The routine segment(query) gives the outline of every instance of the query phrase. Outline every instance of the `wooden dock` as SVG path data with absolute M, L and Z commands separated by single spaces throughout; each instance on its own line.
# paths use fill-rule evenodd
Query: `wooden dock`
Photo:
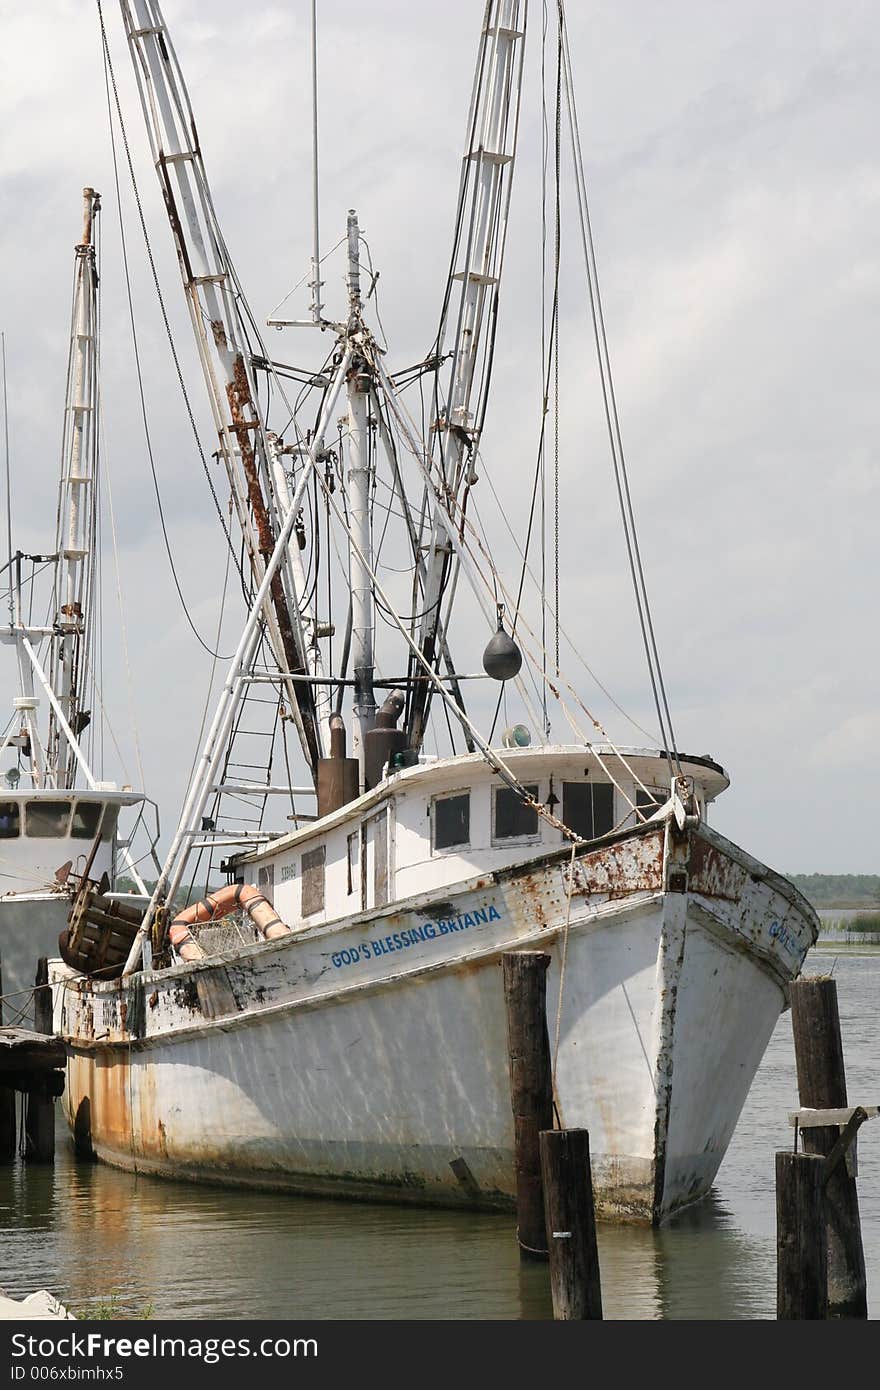
M 62 1040 L 52 1035 L 51 995 L 48 983 L 47 962 L 42 958 L 38 964 L 35 988 L 35 1022 L 39 1031 L 0 1025 L 0 1163 L 13 1163 L 17 1153 L 16 1091 L 27 1096 L 24 1156 L 30 1162 L 52 1162 L 54 1158 L 54 1125 L 55 1099 L 63 1093 L 65 1081 L 66 1049 Z

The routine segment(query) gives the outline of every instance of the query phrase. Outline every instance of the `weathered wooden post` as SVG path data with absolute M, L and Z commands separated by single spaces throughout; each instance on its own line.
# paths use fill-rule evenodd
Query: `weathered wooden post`
M 55 1095 L 48 1076 L 34 1077 L 32 1089 L 28 1089 L 25 1128 L 25 1159 L 31 1162 L 53 1162 L 55 1146 Z M 34 1000 L 34 1019 L 35 1031 L 40 1034 L 53 1034 L 52 990 L 48 983 L 48 959 L 43 957 L 38 960 L 35 979 Z
M 809 977 L 794 982 L 791 987 L 792 1018 L 800 1104 L 813 1109 L 840 1109 L 848 1107 L 836 981 L 829 977 Z M 855 1179 L 847 1162 L 841 1162 L 828 1174 L 824 1194 L 828 1279 L 828 1315 L 834 1317 L 867 1318 L 866 1274 Z M 828 1156 L 840 1136 L 838 1126 L 805 1127 L 800 1130 L 804 1152 Z
M 824 1320 L 828 1314 L 828 1276 L 824 1202 L 824 1158 L 820 1155 L 777 1151 L 776 1158 L 777 1259 L 777 1319 L 799 1319 Z
M 555 1320 L 579 1320 L 602 1319 L 601 1290 L 590 1161 L 589 1135 L 587 1130 L 542 1131 L 540 1139 L 546 1230 L 548 1244 L 552 1300 Z
M 517 1199 L 517 1237 L 522 1258 L 547 1259 L 539 1133 L 553 1127 L 552 1078 L 550 1050 L 546 1019 L 546 974 L 551 959 L 548 954 L 535 951 L 504 953 L 502 962 L 507 1019 L 509 1066 L 514 1128 Z
M 12 1088 L 0 1085 L 0 1164 L 14 1163 L 17 1143 L 15 1093 Z M 4 1018 L 3 1005 L 2 961 L 0 960 L 0 1027 L 2 1027 Z

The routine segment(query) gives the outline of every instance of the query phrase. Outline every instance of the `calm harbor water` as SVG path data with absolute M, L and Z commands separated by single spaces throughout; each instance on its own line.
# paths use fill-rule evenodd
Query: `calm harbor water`
M 511 1216 L 409 1210 L 224 1190 L 141 1178 L 74 1161 L 65 1138 L 53 1169 L 0 1169 L 1 1286 L 15 1298 L 45 1286 L 83 1316 L 112 1299 L 121 1316 L 141 1316 L 148 1308 L 156 1318 L 545 1319 L 552 1316 L 544 1266 L 520 1266 Z M 711 1196 L 659 1231 L 602 1224 L 599 1235 L 604 1312 L 611 1319 L 761 1319 L 775 1316 L 774 1152 L 792 1142 L 785 1116 L 798 1104 L 789 1013 L 778 1024 Z M 880 1032 L 876 1023 L 880 976 L 880 948 L 822 947 L 811 953 L 806 973 L 834 973 L 838 986 L 850 1102 L 877 1103 L 880 1087 Z M 864 1127 L 859 1142 L 859 1186 L 871 1318 L 880 1312 L 880 1120 Z

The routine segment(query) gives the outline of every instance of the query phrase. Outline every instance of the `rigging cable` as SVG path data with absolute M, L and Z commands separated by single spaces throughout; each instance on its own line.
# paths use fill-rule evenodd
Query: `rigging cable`
M 541 56 L 540 74 L 541 80 L 541 133 L 542 137 L 541 180 L 541 347 L 540 364 L 542 389 L 547 346 L 546 304 L 547 278 L 546 251 L 547 245 L 547 177 L 549 144 L 547 114 L 546 63 L 547 36 L 549 21 L 547 0 L 543 0 L 542 13 Z M 539 448 L 539 463 L 541 475 L 541 627 L 542 645 L 546 646 L 546 482 L 544 437 L 542 432 Z M 544 735 L 549 741 L 550 733 L 547 700 L 547 670 L 545 659 L 542 665 L 542 707 Z M 546 413 L 546 399 L 542 391 L 542 412 Z
M 11 467 L 9 441 L 5 331 L 0 337 L 0 350 L 2 350 L 2 364 L 4 419 L 6 496 L 7 510 L 7 526 L 8 564 L 10 571 L 9 603 L 10 627 L 15 623 L 12 575 L 13 552 L 12 547 L 11 484 Z
M 121 111 L 104 28 L 100 4 L 98 0 L 104 50 L 105 82 L 119 226 L 133 347 L 146 446 L 164 543 L 174 583 L 187 623 L 201 646 L 214 659 L 231 660 L 231 655 L 222 657 L 202 638 L 192 618 L 180 584 L 170 543 L 155 464 L 143 382 L 122 212 L 115 137 L 113 127 L 110 97 L 110 79 L 112 81 L 124 144 L 133 182 L 134 174 L 125 130 L 122 124 Z M 137 187 L 135 182 L 135 196 L 145 238 L 147 233 Z M 156 273 L 151 250 L 147 241 L 148 253 L 155 278 Z M 170 335 L 170 330 L 160 293 L 160 302 L 166 326 Z M 231 541 L 221 515 L 221 522 L 231 549 Z M 172 346 L 175 362 L 178 366 L 176 352 Z
M 144 788 L 146 784 L 134 703 L 134 685 L 130 661 L 127 628 L 124 615 L 118 545 L 118 541 L 109 470 L 106 471 L 106 483 L 117 597 L 119 607 L 122 654 L 125 668 L 131 726 L 140 787 Z M 103 411 L 101 409 L 100 428 L 104 430 Z
M 681 769 L 653 626 L 631 499 L 601 300 L 576 106 L 573 87 L 564 0 L 557 0 L 560 43 L 563 56 L 563 73 L 582 242 L 585 259 L 590 305 L 616 484 L 639 619 L 657 716 L 668 761 L 671 753 L 680 776 Z
M 101 0 L 97 0 L 97 5 L 104 57 L 106 87 L 108 72 L 112 89 L 135 200 L 152 276 L 168 341 L 175 367 L 179 385 L 198 452 L 221 527 L 239 573 L 243 588 L 246 588 L 243 570 L 236 557 L 230 533 L 225 521 L 195 421 L 194 415 L 169 321 L 155 263 L 132 160 L 104 23 Z M 110 129 L 117 189 L 117 206 L 121 226 L 122 218 L 115 147 L 111 114 Z M 108 86 L 107 95 L 109 111 L 110 99 Z
M 551 373 L 555 346 L 558 340 L 560 256 L 559 228 L 557 220 L 554 262 L 553 289 L 550 316 L 550 332 L 543 364 L 543 378 L 541 422 L 525 542 L 522 551 L 523 561 L 510 630 L 515 633 L 519 619 L 535 517 L 539 488 L 544 476 L 544 458 Z M 546 575 L 543 527 L 542 528 L 541 597 L 543 625 L 543 612 L 546 602 Z M 559 115 L 560 93 L 557 84 L 556 159 L 558 197 L 558 176 L 561 140 Z M 490 743 L 494 734 L 502 704 L 503 686 L 498 698 L 489 737 Z

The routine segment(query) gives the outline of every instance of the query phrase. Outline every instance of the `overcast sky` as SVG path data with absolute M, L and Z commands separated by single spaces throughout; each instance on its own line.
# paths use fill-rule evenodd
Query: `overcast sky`
M 622 426 L 660 649 L 680 748 L 717 757 L 733 778 L 712 819 L 724 833 L 780 871 L 879 872 L 874 824 L 880 735 L 875 598 L 878 577 L 877 330 L 880 293 L 880 29 L 872 3 L 768 0 L 584 0 L 568 10 L 594 229 Z M 138 780 L 131 724 L 136 723 L 149 793 L 161 803 L 166 832 L 175 820 L 202 713 L 209 666 L 182 617 L 161 543 L 144 447 L 126 316 L 97 12 L 89 0 L 43 0 L 33 6 L 2 4 L 0 159 L 2 182 L 0 320 L 7 342 L 15 545 L 48 551 L 53 541 L 72 267 L 84 183 L 102 191 L 105 452 L 117 522 L 133 702 L 131 706 L 110 561 L 105 564 L 105 699 L 127 763 L 120 771 L 108 747 L 107 776 Z M 343 235 L 346 209 L 356 206 L 380 276 L 378 298 L 394 368 L 418 359 L 430 343 L 442 294 L 482 0 L 450 0 L 443 6 L 320 0 L 322 236 L 326 248 Z M 234 5 L 226 0 L 167 0 L 164 10 L 188 84 L 219 216 L 254 313 L 261 321 L 307 270 L 311 244 L 308 3 Z M 561 578 L 563 622 L 591 666 L 627 711 L 644 723 L 650 712 L 588 327 L 569 180 L 563 233 Z M 521 524 L 533 470 L 539 395 L 540 6 L 531 5 L 522 129 L 492 397 L 482 451 L 515 525 Z M 183 587 L 201 631 L 214 634 L 224 570 L 223 547 L 178 391 L 125 182 L 123 202 L 157 464 Z M 207 406 L 115 1 L 105 0 L 105 15 L 133 153 L 159 270 L 206 450 L 213 450 Z M 621 742 L 640 742 L 577 663 L 562 658 L 585 700 Z M 309 337 L 268 332 L 271 351 L 284 361 L 317 364 Z M 478 653 L 485 638 L 468 601 L 458 608 L 465 646 Z M 341 303 L 343 265 L 329 263 L 327 294 Z M 231 612 L 222 648 L 230 652 L 237 616 Z M 16 674 L 8 661 L 3 677 L 11 697 Z M 496 555 L 511 560 L 499 527 Z M 288 306 L 305 312 L 305 289 Z

